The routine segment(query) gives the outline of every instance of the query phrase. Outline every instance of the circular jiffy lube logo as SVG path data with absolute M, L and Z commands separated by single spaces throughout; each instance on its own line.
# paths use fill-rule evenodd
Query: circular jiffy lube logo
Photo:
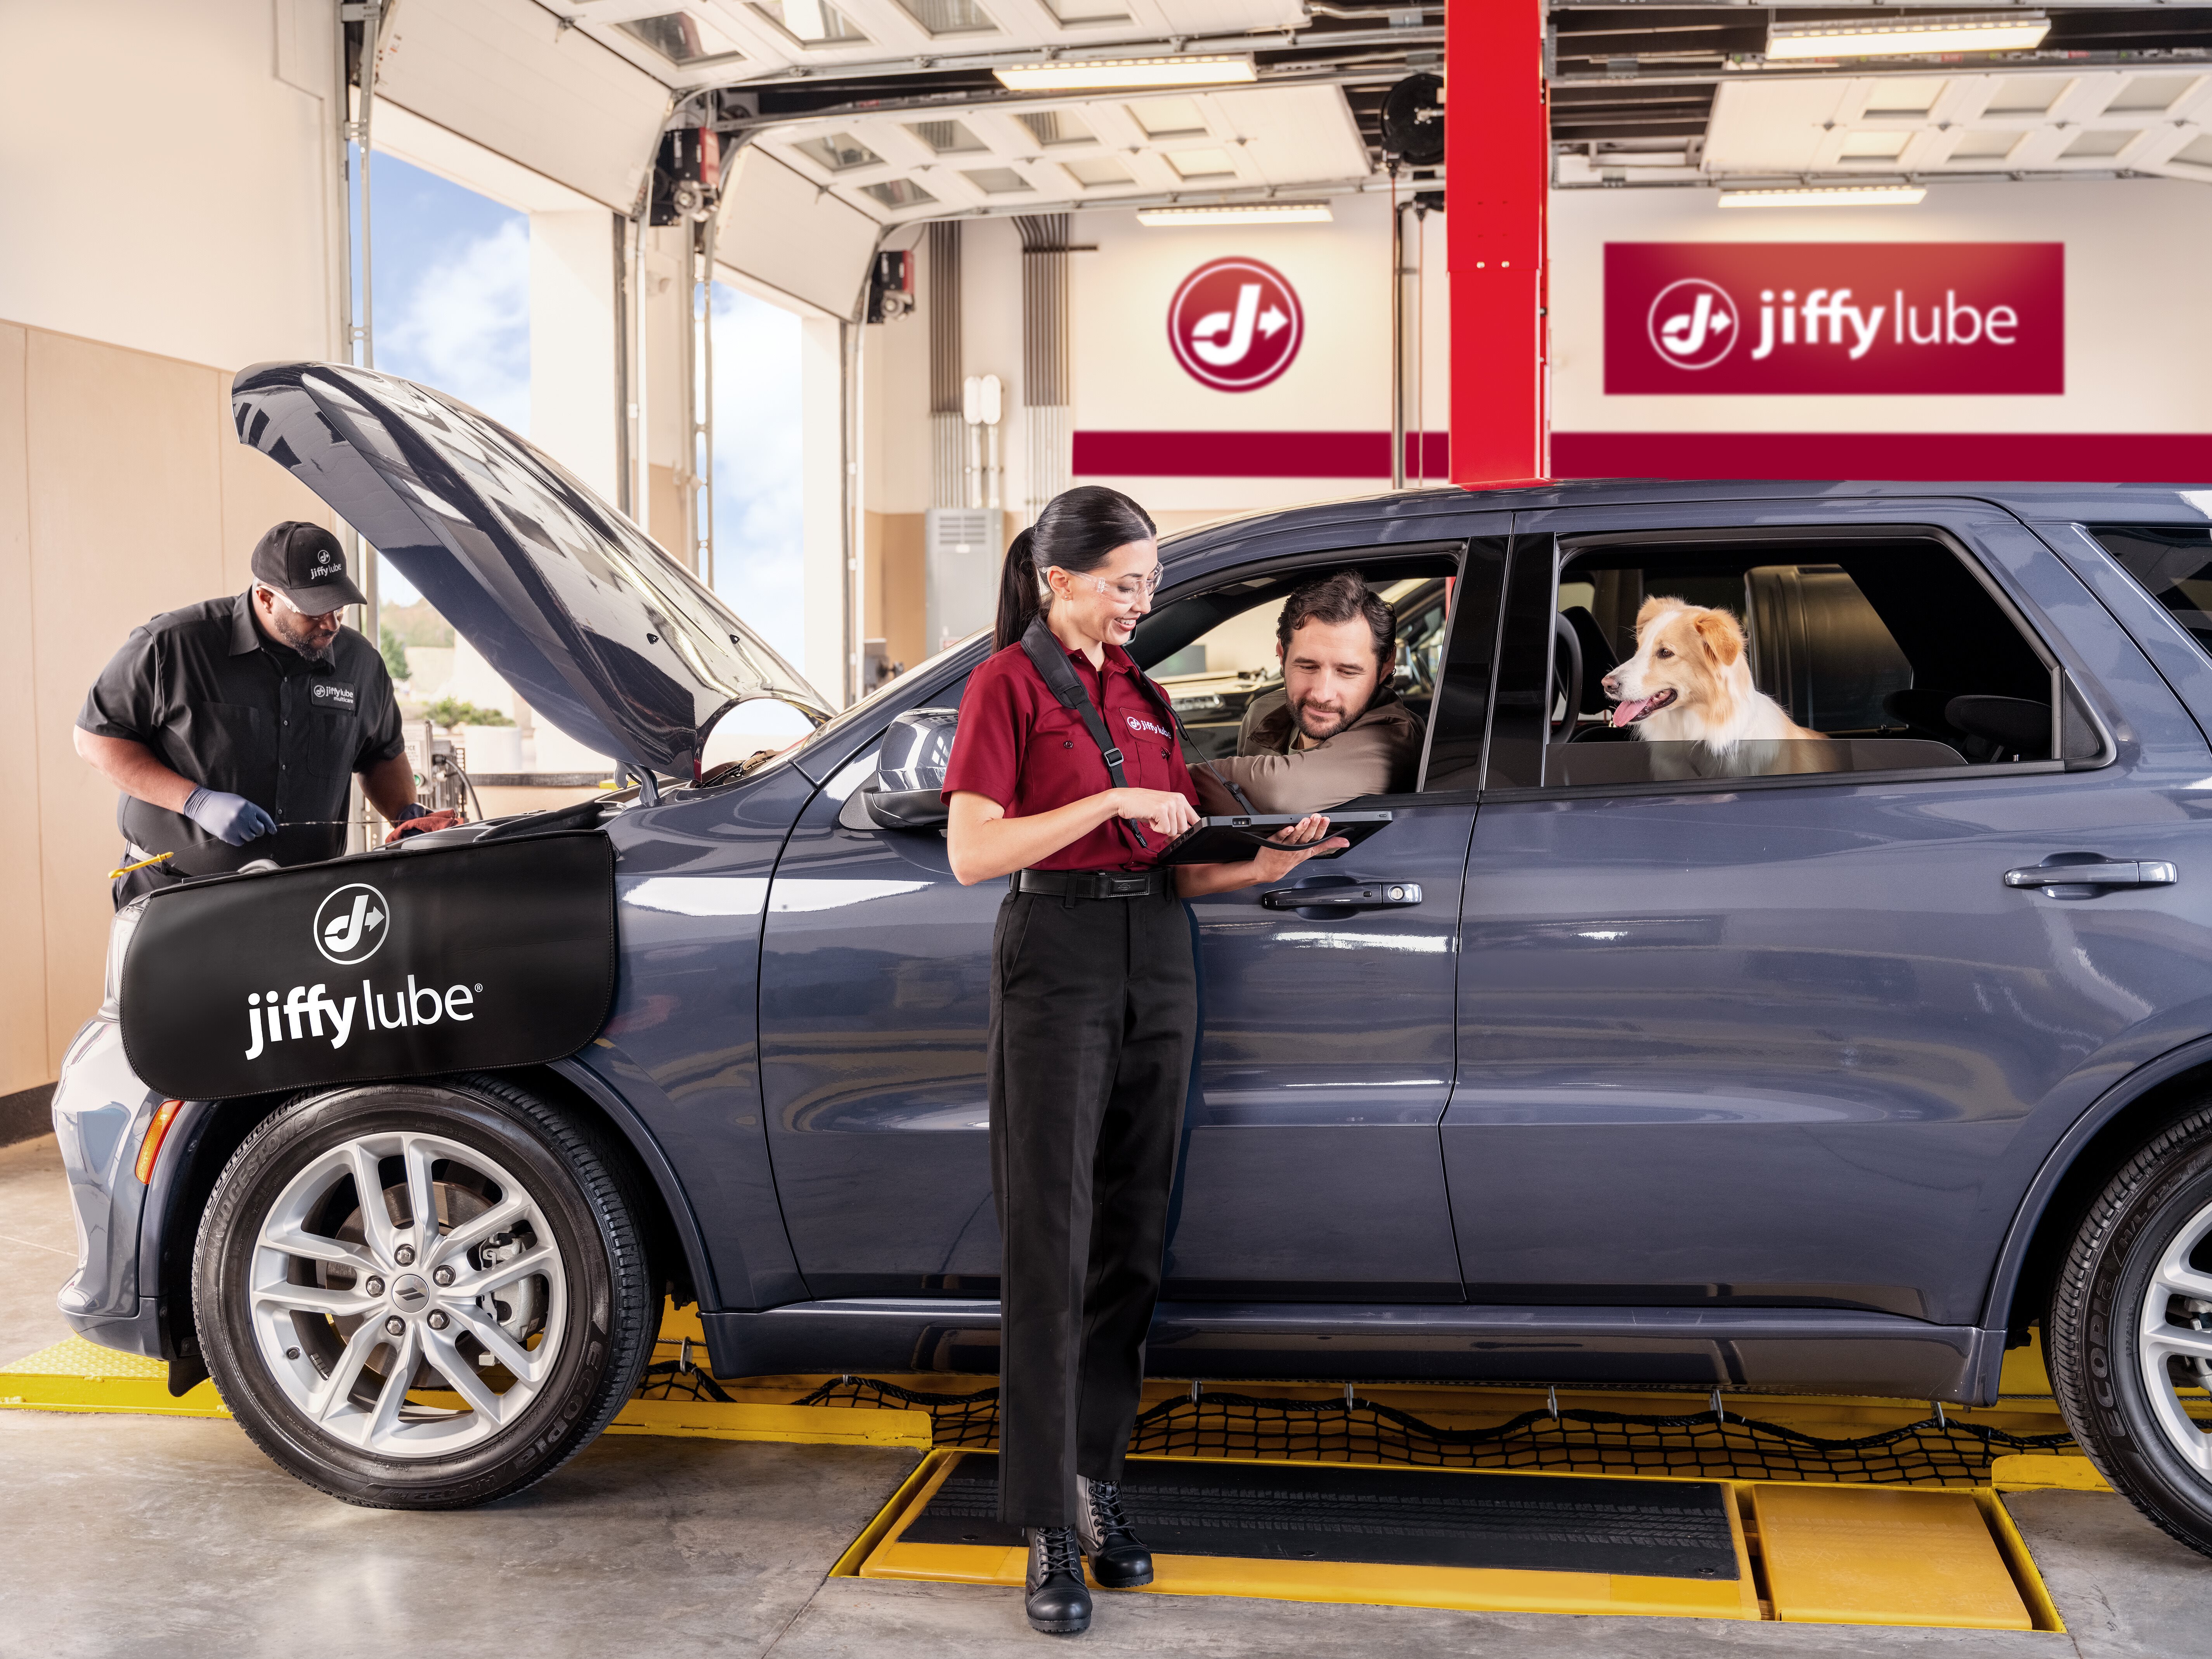
M 316 949 L 328 960 L 343 967 L 360 963 L 375 954 L 389 932 L 389 908 L 380 891 L 365 884 L 350 884 L 334 890 L 323 901 L 315 915 L 312 931 Z
M 1303 307 L 1293 289 L 1279 272 L 1257 260 L 1235 258 L 1212 260 L 1190 274 L 1177 289 L 1170 307 L 1169 333 L 1176 359 L 1186 371 L 1206 386 L 1225 392 L 1249 392 L 1270 384 L 1288 369 L 1297 353 L 1303 337 Z
M 1740 331 L 1735 303 L 1721 286 L 1702 278 L 1684 278 L 1668 284 L 1654 299 L 1648 317 L 1648 334 L 1654 349 L 1662 360 L 1675 367 L 1692 370 L 1709 368 L 1728 356 Z

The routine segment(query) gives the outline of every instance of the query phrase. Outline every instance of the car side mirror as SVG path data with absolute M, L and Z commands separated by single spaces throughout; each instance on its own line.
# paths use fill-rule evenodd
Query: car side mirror
M 878 829 L 902 830 L 942 829 L 950 817 L 941 795 L 957 726 L 957 709 L 927 708 L 907 711 L 895 719 L 885 734 L 875 775 L 855 793 L 868 821 Z

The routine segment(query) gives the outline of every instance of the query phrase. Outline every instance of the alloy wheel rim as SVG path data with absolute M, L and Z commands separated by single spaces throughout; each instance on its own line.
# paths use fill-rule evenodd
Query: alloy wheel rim
M 566 1323 L 568 1274 L 543 1208 L 511 1172 L 480 1151 L 442 1136 L 393 1130 L 354 1137 L 319 1154 L 289 1181 L 260 1221 L 252 1254 L 249 1291 L 254 1344 L 262 1363 L 293 1407 L 323 1433 L 358 1449 L 398 1460 L 442 1456 L 481 1443 L 513 1421 L 542 1395 L 559 1361 Z
M 2194 1395 L 2200 1410 L 2206 1403 L 2204 1390 L 2212 1386 L 2212 1269 L 2193 1264 L 2200 1252 L 2212 1257 L 2212 1203 L 2197 1210 L 2168 1240 L 2146 1286 L 2138 1323 L 2137 1348 L 2140 1371 L 2151 1410 L 2167 1441 L 2200 1475 L 2212 1476 L 2212 1421 L 2201 1422 L 2191 1415 L 2184 1391 Z M 2177 1378 L 2177 1370 L 2191 1379 L 2185 1383 Z

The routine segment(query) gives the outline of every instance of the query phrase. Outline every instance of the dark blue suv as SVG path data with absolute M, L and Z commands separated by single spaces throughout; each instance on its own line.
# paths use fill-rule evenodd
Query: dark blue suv
M 1195 901 L 1205 1022 L 1151 1365 L 1176 1376 L 1628 1383 L 1994 1401 L 2002 1354 L 2039 1323 L 2068 1421 L 2115 1484 L 2172 1533 L 2212 1548 L 2212 495 L 2172 488 L 1620 482 L 1476 494 L 1448 489 L 1265 514 L 1172 538 L 1137 659 L 1209 672 L 1256 660 L 1290 587 L 1349 568 L 1415 612 L 1426 653 L 1401 683 L 1428 726 L 1420 773 L 1383 832 L 1285 886 Z M 133 1170 L 162 1104 L 124 1056 L 115 994 L 73 1045 L 54 1108 L 84 1241 L 62 1309 L 86 1335 L 214 1377 L 246 1431 L 300 1478 L 359 1503 L 446 1506 L 512 1492 L 574 1455 L 636 1386 L 663 1295 L 697 1304 L 719 1374 L 994 1370 L 1000 1248 L 988 1183 L 983 1062 L 995 884 L 956 884 L 921 772 L 883 756 L 945 718 L 988 642 L 966 641 L 836 715 L 689 575 L 526 444 L 434 393 L 362 371 L 301 363 L 247 370 L 234 389 L 241 438 L 296 473 L 382 550 L 552 722 L 624 761 L 639 783 L 586 813 L 614 846 L 620 965 L 611 1014 L 587 1043 L 550 1063 L 182 1103 L 143 1183 Z M 1728 609 L 1742 620 L 1757 684 L 1821 739 L 1712 750 L 1614 728 L 1602 686 L 1650 596 Z M 714 763 L 713 726 L 763 697 L 797 708 L 815 727 L 795 748 Z M 422 860 L 485 832 L 474 824 L 379 857 Z M 115 986 L 135 920 L 124 914 L 110 955 Z M 335 892 L 363 863 L 319 866 Z

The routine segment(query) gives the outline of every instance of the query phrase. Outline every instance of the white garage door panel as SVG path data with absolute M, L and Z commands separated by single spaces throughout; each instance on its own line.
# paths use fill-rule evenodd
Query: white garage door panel
M 1307 21 L 1301 0 L 1158 0 L 1158 9 L 1171 33 L 1196 36 L 1224 35 L 1259 29 L 1301 27 Z
M 1371 170 L 1367 149 L 1344 93 L 1335 86 L 1216 93 L 1208 100 L 1230 130 L 1225 135 L 1249 141 L 1248 153 L 1272 184 L 1320 183 L 1364 179 Z
M 1704 167 L 1712 172 L 1791 172 L 1809 169 L 1850 84 L 1840 80 L 1723 83 L 1717 89 L 1704 152 Z
M 645 179 L 669 106 L 668 88 L 579 30 L 556 34 L 556 20 L 532 0 L 410 0 L 398 7 L 380 45 L 378 95 L 619 211 L 630 211 Z
M 873 252 L 878 228 L 875 221 L 828 193 L 759 148 L 740 150 L 729 172 L 715 251 L 718 260 L 774 289 L 798 297 L 839 318 L 853 318 Z

